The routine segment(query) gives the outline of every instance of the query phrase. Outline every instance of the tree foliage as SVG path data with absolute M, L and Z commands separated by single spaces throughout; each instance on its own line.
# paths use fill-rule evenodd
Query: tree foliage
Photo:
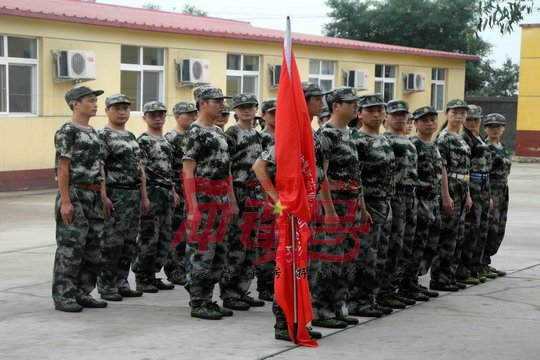
M 534 0 L 483 0 L 478 3 L 478 13 L 481 14 L 477 26 L 477 31 L 483 31 L 487 28 L 498 28 L 501 34 L 511 33 L 513 30 L 513 26 L 518 24 L 524 17 L 524 15 L 531 14 L 534 10 Z
M 201 16 L 208 16 L 208 12 L 205 11 L 194 6 L 195 5 L 186 4 L 183 9 L 181 13 L 194 15 Z
M 471 93 L 470 95 L 483 96 L 513 96 L 517 95 L 519 76 L 519 64 L 514 63 L 508 56 L 500 68 L 493 68 L 489 62 L 484 70 L 482 86 L 476 91 Z
M 157 11 L 161 9 L 159 5 L 149 2 L 142 5 L 142 8 L 149 10 L 153 10 Z

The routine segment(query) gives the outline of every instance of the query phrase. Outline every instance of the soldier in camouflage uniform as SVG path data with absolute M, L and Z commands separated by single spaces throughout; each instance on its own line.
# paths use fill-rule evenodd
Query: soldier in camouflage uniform
M 464 125 L 464 130 L 463 137 L 471 149 L 471 161 L 469 191 L 473 204 L 471 211 L 466 215 L 465 222 L 465 229 L 463 246 L 461 254 L 461 260 L 456 275 L 457 280 L 462 283 L 476 285 L 487 280 L 485 276 L 479 277 L 481 259 L 486 240 L 488 228 L 490 205 L 489 176 L 489 171 L 491 167 L 491 152 L 488 146 L 480 136 L 480 130 L 482 118 L 482 109 L 476 105 L 469 105 L 468 115 Z M 492 277 L 496 277 L 495 273 Z
M 417 130 L 416 135 L 411 137 L 410 141 L 415 145 L 418 156 L 418 186 L 416 190 L 417 208 L 417 223 L 412 250 L 411 260 L 405 270 L 403 285 L 400 289 L 408 298 L 419 299 L 418 292 L 431 297 L 438 297 L 438 292 L 430 290 L 418 283 L 418 276 L 426 274 L 435 255 L 438 242 L 441 223 L 439 198 L 441 191 L 442 167 L 442 160 L 439 150 L 431 138 L 438 128 L 438 114 L 436 108 L 429 106 L 417 108 L 413 113 L 414 124 Z
M 218 126 L 220 129 L 224 131 L 224 128 L 227 123 L 228 123 L 230 114 L 229 106 L 226 104 L 224 104 L 224 109 L 221 115 L 221 116 L 214 120 L 214 125 Z
M 199 111 L 197 120 L 192 124 L 186 133 L 183 145 L 184 152 L 183 165 L 185 198 L 188 205 L 188 237 L 186 246 L 187 274 L 187 283 L 185 287 L 190 295 L 191 317 L 214 320 L 233 315 L 232 311 L 222 308 L 212 301 L 214 287 L 222 277 L 226 260 L 226 246 L 224 239 L 231 213 L 237 213 L 238 209 L 234 204 L 234 196 L 232 192 L 229 167 L 230 161 L 227 141 L 222 130 L 214 125 L 215 119 L 219 118 L 224 109 L 224 96 L 220 88 L 204 86 L 194 90 L 196 106 Z M 214 219 L 212 224 L 208 219 Z
M 358 324 L 358 319 L 343 316 L 342 309 L 348 294 L 348 284 L 350 280 L 354 279 L 356 270 L 353 261 L 344 262 L 343 257 L 352 251 L 355 245 L 355 240 L 349 230 L 359 222 L 356 215 L 361 192 L 360 168 L 355 144 L 347 128 L 350 119 L 356 114 L 358 97 L 351 87 L 338 87 L 326 95 L 326 100 L 331 113 L 331 119 L 321 127 L 318 132 L 324 155 L 324 167 L 330 193 L 330 199 L 321 194 L 321 198 L 324 209 L 324 215 L 325 227 L 315 234 L 315 241 L 320 244 L 320 250 L 322 254 L 336 256 L 336 261 L 320 260 L 314 281 L 315 285 L 311 292 L 315 318 L 311 323 L 315 326 L 334 328 L 343 328 L 350 324 Z M 340 233 L 346 233 L 343 242 L 335 244 L 331 241 Z M 329 229 L 338 225 L 338 234 Z
M 362 171 L 361 177 L 364 202 L 371 219 L 371 227 L 368 234 L 360 234 L 360 252 L 355 260 L 357 269 L 355 278 L 351 285 L 350 294 L 347 304 L 349 315 L 359 316 L 378 317 L 392 312 L 391 308 L 383 307 L 378 304 L 375 299 L 380 287 L 380 278 L 384 270 L 388 245 L 388 239 L 382 231 L 384 227 L 390 225 L 392 220 L 389 201 L 394 192 L 394 179 L 395 163 L 394 152 L 386 137 L 379 136 L 379 130 L 386 113 L 384 101 L 381 94 L 368 94 L 360 98 L 362 126 L 359 131 L 353 133 L 354 138 Z
M 405 135 L 409 113 L 407 101 L 399 100 L 393 100 L 388 103 L 386 121 L 389 129 L 381 136 L 385 136 L 393 149 L 396 166 L 395 179 L 395 193 L 391 200 L 392 224 L 383 230 L 385 235 L 389 240 L 385 269 L 381 279 L 381 288 L 377 301 L 378 305 L 398 309 L 402 309 L 409 305 L 414 305 L 416 300 L 426 301 L 430 298 L 423 294 L 400 290 L 410 287 L 409 279 L 404 278 L 404 272 L 411 262 L 414 237 L 416 226 L 416 209 L 417 205 L 415 193 L 418 183 L 417 164 L 418 158 L 416 148 Z
M 94 299 L 90 294 L 95 287 L 99 269 L 100 254 L 99 250 L 103 227 L 103 205 L 100 195 L 100 185 L 103 181 L 103 175 L 100 143 L 97 132 L 89 125 L 89 119 L 97 114 L 97 97 L 104 92 L 100 90 L 94 90 L 83 86 L 71 89 L 65 94 L 65 99 L 73 113 L 72 120 L 64 124 L 55 134 L 55 176 L 58 183 L 58 192 L 55 203 L 56 236 L 57 246 L 53 271 L 52 296 L 56 310 L 67 312 L 81 312 L 83 307 L 94 308 L 102 308 L 107 306 L 107 302 Z
M 273 208 L 276 199 L 269 198 L 266 199 L 257 236 L 257 264 L 256 268 L 257 272 L 257 290 L 259 293 L 259 299 L 272 302 L 274 297 L 274 280 L 275 258 L 271 259 L 267 256 L 276 251 L 275 242 L 275 225 L 277 218 Z M 261 105 L 261 111 L 265 126 L 261 133 L 262 152 L 256 162 L 259 161 L 268 175 L 266 182 L 270 181 L 275 184 L 276 169 L 275 162 L 267 162 L 274 144 L 275 122 L 276 98 L 264 100 Z M 264 190 L 266 184 L 264 181 L 260 181 L 260 177 L 256 174 Z M 255 171 L 255 164 L 252 169 Z
M 505 232 L 509 199 L 508 178 L 511 168 L 511 158 L 508 152 L 504 146 L 500 141 L 506 125 L 506 120 L 504 116 L 500 114 L 494 113 L 487 115 L 484 119 L 484 129 L 487 135 L 487 142 L 492 153 L 492 162 L 489 175 L 490 181 L 490 192 L 493 203 L 493 207 L 489 223 L 488 233 L 481 262 L 480 275 L 487 275 L 493 273 L 500 277 L 507 273 L 490 266 L 491 262 L 491 257 L 496 254 L 502 242 Z
M 325 122 L 326 122 L 329 120 L 331 115 L 329 110 L 328 106 L 324 105 L 322 110 L 319 116 L 318 117 L 318 121 L 317 121 L 320 128 Z
M 264 306 L 264 301 L 258 300 L 248 295 L 248 290 L 255 275 L 256 243 L 256 238 L 264 201 L 264 197 L 257 179 L 252 167 L 262 151 L 261 139 L 259 133 L 251 127 L 258 107 L 258 102 L 254 94 L 240 93 L 233 98 L 233 110 L 239 117 L 237 124 L 229 127 L 225 133 L 228 141 L 234 193 L 239 210 L 239 217 L 231 223 L 227 238 L 227 260 L 224 274 L 220 282 L 221 294 L 223 301 L 224 307 L 236 310 L 247 310 L 252 306 Z
M 464 234 L 464 226 L 465 216 L 472 205 L 468 187 L 470 164 L 470 148 L 459 132 L 468 114 L 468 106 L 466 102 L 458 99 L 448 101 L 446 112 L 447 121 L 437 138 L 436 143 L 442 157 L 443 166 L 442 171 L 441 217 L 442 225 L 437 252 L 432 264 L 431 273 L 430 289 L 444 291 L 456 291 L 467 285 L 457 283 L 455 275 L 461 256 Z
M 165 283 L 154 275 L 160 272 L 165 262 L 170 248 L 171 238 L 171 223 L 173 208 L 180 202 L 174 187 L 172 165 L 173 159 L 172 148 L 168 141 L 163 137 L 163 126 L 165 122 L 166 106 L 157 100 L 145 104 L 143 108 L 143 118 L 147 125 L 147 130 L 138 139 L 141 155 L 144 176 L 141 188 L 141 226 L 137 244 L 137 253 L 132 268 L 136 276 L 137 290 L 153 294 L 159 290 L 169 290 L 174 288 L 173 284 Z
M 142 296 L 142 292 L 131 290 L 127 280 L 131 263 L 136 253 L 136 242 L 139 231 L 140 215 L 140 200 L 141 168 L 140 151 L 135 135 L 124 128 L 130 116 L 130 99 L 124 94 L 115 94 L 108 97 L 105 102 L 108 122 L 98 133 L 102 144 L 103 157 L 106 180 L 101 190 L 105 213 L 105 225 L 101 245 L 101 256 L 100 275 L 98 279 L 98 290 L 103 300 L 120 301 L 125 297 L 135 297 Z
M 171 248 L 164 266 L 164 271 L 169 281 L 174 284 L 181 285 L 186 285 L 186 275 L 185 252 L 187 235 L 185 222 L 187 214 L 182 182 L 183 151 L 182 147 L 183 139 L 185 133 L 189 127 L 195 120 L 197 116 L 197 109 L 193 103 L 185 102 L 178 102 L 173 108 L 173 113 L 178 126 L 165 134 L 165 139 L 172 145 L 173 161 L 172 165 L 174 186 L 180 200 L 178 205 L 174 209 L 172 217 L 172 239 L 171 244 L 177 244 Z

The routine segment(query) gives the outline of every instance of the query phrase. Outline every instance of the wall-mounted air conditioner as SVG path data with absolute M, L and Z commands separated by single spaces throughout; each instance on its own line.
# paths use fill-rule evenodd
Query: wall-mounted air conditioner
M 175 61 L 176 65 L 177 80 L 176 83 L 177 87 L 188 86 L 193 86 L 206 84 L 210 84 L 210 73 L 209 60 L 203 59 L 179 59 L 181 60 Z
M 56 70 L 55 75 L 58 80 L 96 80 L 96 60 L 94 51 L 68 50 L 60 50 L 58 51 L 53 51 L 53 56 L 55 56 L 55 60 Z
M 404 90 L 407 91 L 412 92 L 417 91 L 421 91 L 425 90 L 425 75 L 422 73 L 405 73 L 404 76 Z
M 363 70 L 348 70 L 350 71 L 346 71 L 346 86 L 352 87 L 358 90 L 364 90 L 368 89 L 368 75 L 367 71 Z

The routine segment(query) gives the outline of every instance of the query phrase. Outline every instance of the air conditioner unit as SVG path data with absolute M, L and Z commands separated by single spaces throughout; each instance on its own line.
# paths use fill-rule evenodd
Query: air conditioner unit
M 347 72 L 346 73 L 346 84 L 347 86 L 352 87 L 359 90 L 364 90 L 368 88 L 368 75 L 367 71 L 359 70 L 351 70 Z
M 56 74 L 58 79 L 88 80 L 92 80 L 96 79 L 96 72 L 95 51 L 65 50 L 53 52 L 56 54 Z
M 181 59 L 180 61 L 176 62 L 177 66 L 177 86 L 194 85 L 206 84 L 210 83 L 210 75 L 209 60 L 203 59 Z
M 282 65 L 269 65 L 270 71 L 270 86 L 275 88 L 276 87 L 280 84 L 279 83 Z
M 422 73 L 405 73 L 404 76 L 404 90 L 407 91 L 413 92 L 414 91 L 421 91 L 425 90 L 425 75 Z

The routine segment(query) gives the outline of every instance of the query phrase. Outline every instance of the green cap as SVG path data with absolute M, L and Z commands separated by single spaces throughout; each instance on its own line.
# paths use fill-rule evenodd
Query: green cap
M 482 109 L 480 106 L 472 104 L 468 105 L 468 113 L 467 118 L 480 118 L 483 116 L 482 113 Z
M 158 101 L 152 101 L 144 104 L 143 109 L 143 113 L 152 112 L 162 111 L 165 112 L 167 111 L 166 107 L 162 102 Z
M 228 104 L 224 104 L 224 109 L 222 113 L 222 115 L 224 114 L 228 114 L 226 115 L 230 114 L 230 108 Z
M 106 98 L 105 102 L 105 106 L 108 107 L 112 105 L 121 103 L 122 104 L 131 104 L 131 102 L 127 96 L 123 94 L 113 94 Z
M 374 94 L 370 94 L 362 95 L 360 98 L 359 104 L 361 108 L 366 108 L 376 106 L 386 106 L 386 104 L 384 101 L 383 95 L 379 93 L 372 93 Z
M 409 107 L 407 102 L 403 100 L 391 100 L 387 105 L 387 112 L 390 114 L 398 113 L 400 112 L 404 112 L 409 113 Z
M 323 106 L 321 113 L 319 116 L 319 118 L 328 117 L 332 115 L 330 114 L 328 106 Z
M 496 113 L 491 113 L 493 114 L 489 114 L 484 117 L 483 122 L 484 126 L 494 124 L 506 126 L 506 120 L 504 116 L 500 114 Z
M 432 106 L 425 106 L 417 109 L 412 113 L 412 116 L 414 120 L 417 120 L 427 115 L 432 115 L 430 114 L 437 115 L 438 115 L 438 113 L 436 109 Z
M 209 86 L 203 86 L 194 90 L 194 97 L 196 102 L 200 100 L 221 99 L 232 98 L 229 96 L 224 96 L 222 91 L 220 88 Z
M 79 87 L 73 88 L 67 91 L 65 95 L 65 100 L 68 105 L 71 105 L 71 102 L 74 101 L 78 100 L 85 96 L 92 95 L 99 96 L 101 95 L 105 92 L 101 90 L 94 90 L 90 88 L 85 86 L 83 86 Z
M 197 110 L 194 104 L 189 102 L 179 102 L 173 106 L 173 114 L 175 115 L 179 115 L 184 113 L 188 113 L 197 112 Z
M 467 102 L 463 100 L 459 99 L 453 99 L 449 101 L 448 101 L 446 109 L 462 108 L 469 109 Z
M 334 102 L 347 101 L 355 101 L 359 99 L 359 97 L 356 92 L 352 87 L 343 86 L 332 89 L 329 93 L 326 94 L 325 99 L 327 104 L 330 109 Z
M 314 96 L 323 96 L 329 93 L 327 92 L 323 92 L 321 88 L 320 88 L 318 84 L 306 82 L 302 82 L 302 86 L 304 94 L 305 97 Z
M 241 93 L 233 97 L 232 104 L 233 109 L 239 106 L 244 105 L 258 105 L 258 101 L 255 95 L 251 93 Z
M 261 110 L 264 114 L 265 113 L 277 110 L 276 109 L 277 104 L 277 100 L 274 98 L 270 99 L 268 99 L 262 102 L 261 106 Z

